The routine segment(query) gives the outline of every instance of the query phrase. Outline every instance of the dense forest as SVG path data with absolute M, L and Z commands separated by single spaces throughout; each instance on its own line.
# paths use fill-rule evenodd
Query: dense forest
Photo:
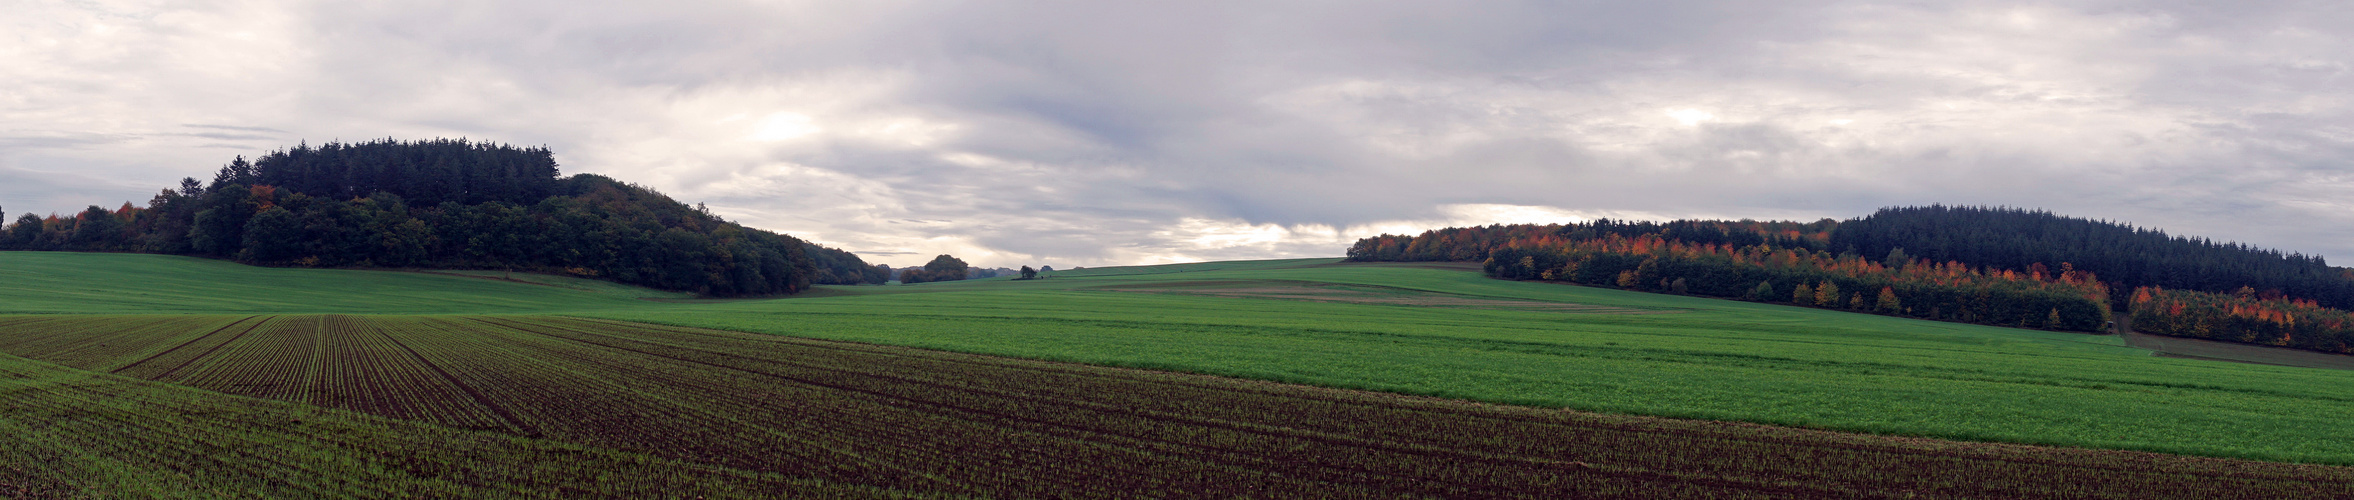
M 2263 293 L 2247 287 L 2230 294 L 2223 294 L 2144 287 L 2133 292 L 2130 309 L 2134 330 L 2144 333 L 2286 347 L 2354 355 L 2354 313 L 2324 307 L 2313 301 Z
M 1823 242 L 1820 224 L 1684 221 L 1663 224 L 1621 223 L 1604 220 L 1589 224 L 1496 226 L 1432 231 L 1420 237 L 1382 236 L 1361 241 L 1350 251 L 1351 260 L 1470 260 L 1430 258 L 1439 255 L 1469 255 L 1462 248 L 1492 247 L 1481 261 L 1487 275 L 1508 279 L 1559 281 L 1655 292 L 1731 298 L 1961 322 L 2080 331 L 2096 331 L 2109 321 L 2106 286 L 2086 273 L 2072 269 L 2016 271 L 1980 269 L 1958 263 L 1936 263 L 1897 254 L 1880 261 L 1807 248 Z
M 2244 287 L 2313 301 L 2334 308 L 2354 308 L 2354 270 L 2329 266 L 2322 258 L 2194 237 L 2172 236 L 2160 230 L 2021 209 L 1934 206 L 1885 208 L 1869 216 L 1838 223 L 1827 241 L 1828 247 L 1865 255 L 1881 255 L 1900 248 L 1909 255 L 1939 261 L 1956 261 L 1984 267 L 2022 270 L 2033 264 L 2071 263 L 2077 269 L 2093 272 L 2115 286 L 2111 303 L 2120 308 L 2127 306 L 2127 294 L 2140 286 L 2228 294 Z
M 2138 329 L 2150 333 L 2343 352 L 2354 335 L 2354 315 L 2328 306 L 2354 302 L 2354 272 L 2326 265 L 2321 258 L 2163 233 L 2155 230 L 2021 209 L 1930 206 L 1883 209 L 1870 216 L 1846 221 L 1786 222 L 1720 221 L 1625 222 L 1604 220 L 1581 224 L 1505 225 L 1431 230 L 1418 236 L 1384 235 L 1358 241 L 1348 253 L 1352 261 L 1480 261 L 1488 274 L 1499 278 L 1561 281 L 1641 290 L 1778 302 L 1953 321 L 2087 331 L 2102 325 L 2111 310 L 2131 310 Z
M 127 203 L 112 211 L 96 205 L 74 215 L 22 216 L 0 233 L 0 249 L 145 252 L 226 258 L 257 265 L 321 267 L 416 267 L 505 269 L 561 273 L 715 296 L 790 294 L 814 284 L 882 283 L 889 269 L 868 265 L 853 254 L 733 223 L 643 187 L 588 173 L 561 178 L 550 150 L 443 139 L 408 142 L 387 139 L 353 144 L 304 145 L 270 153 L 251 162 L 240 157 L 219 170 L 210 184 L 190 178 L 156 195 L 144 208 Z

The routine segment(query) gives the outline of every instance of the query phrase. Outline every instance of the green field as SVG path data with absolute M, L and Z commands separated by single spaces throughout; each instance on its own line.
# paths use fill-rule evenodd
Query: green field
M 46 252 L 0 252 L 0 313 L 117 313 L 121 312 L 215 314 L 247 312 L 427 314 L 442 313 L 500 313 L 633 307 L 646 303 L 638 297 L 681 298 L 685 295 L 575 278 L 517 274 L 518 281 L 499 280 L 503 273 L 458 271 L 437 273 L 252 267 L 225 261 L 162 255 Z
M 598 317 L 1121 366 L 1172 370 L 1545 407 L 1739 421 L 1865 432 L 2354 465 L 2354 372 L 2152 357 L 2114 337 L 1978 326 L 1562 285 L 1491 280 L 1465 270 L 1389 264 L 1332 265 L 1327 261 L 1289 261 L 1087 270 L 1038 281 L 989 281 L 846 290 L 838 296 L 579 313 Z M 1353 284 L 1408 297 L 1498 299 L 1495 305 L 1406 305 L 1186 293 L 1185 282 L 1210 282 L 1229 289 L 1301 284 Z M 1625 309 L 1592 313 L 1535 310 L 1508 301 L 1552 302 Z
M 1458 265 L 1340 264 L 1331 260 L 1236 262 L 1058 271 L 1048 280 L 995 279 L 902 286 L 830 287 L 783 299 L 698 301 L 622 287 L 516 275 L 533 283 L 420 273 L 252 268 L 205 260 L 140 255 L 0 253 L 0 313 L 470 314 L 564 315 L 1226 376 L 1540 407 L 1762 423 L 1870 433 L 2130 450 L 2354 466 L 2354 372 L 2154 357 L 2111 336 L 2019 330 L 1552 284 L 1491 280 Z

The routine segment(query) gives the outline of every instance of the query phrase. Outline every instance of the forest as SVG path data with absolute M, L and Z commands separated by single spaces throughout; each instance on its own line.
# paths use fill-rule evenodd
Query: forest
M 2169 234 L 2156 230 L 2017 208 L 1929 206 L 1882 209 L 1870 216 L 1843 221 L 1787 222 L 1684 220 L 1668 222 L 1597 221 L 1577 224 L 1503 225 L 1432 230 L 1417 236 L 1383 235 L 1358 241 L 1348 253 L 1352 261 L 1481 261 L 1487 275 L 1507 279 L 1542 280 L 1792 304 L 1951 321 L 2092 332 L 2106 323 L 2112 311 L 2130 311 L 2137 330 L 2148 333 L 2354 354 L 2354 315 L 2338 308 L 2354 301 L 2354 271 L 2329 266 L 2319 257 Z
M 1618 230 L 1638 226 L 1601 221 L 1531 231 L 1529 226 L 1501 226 L 1428 233 L 1423 237 L 1383 236 L 1359 242 L 1349 258 L 1362 261 L 1401 260 L 1407 256 L 1455 252 L 1440 249 L 1494 242 L 1483 262 L 1487 275 L 1508 279 L 1558 281 L 1646 291 L 1740 299 L 1961 322 L 2092 332 L 2109 322 L 2106 286 L 2087 273 L 2070 268 L 2024 272 L 1980 269 L 1958 263 L 1937 263 L 1896 254 L 1879 261 L 1809 249 L 1803 245 L 1779 246 L 1763 241 L 1820 241 L 1791 226 L 1691 223 L 1652 226 L 1682 228 L 1707 240 L 1727 234 L 1703 228 L 1773 228 L 1759 237 L 1729 237 L 1749 244 L 1690 241 L 1668 237 L 1669 232 L 1627 234 Z M 1502 239 L 1496 233 L 1520 235 Z
M 559 273 L 714 296 L 751 296 L 794 293 L 814 284 L 882 283 L 889 269 L 868 265 L 853 254 L 727 221 L 699 206 L 689 207 L 651 189 L 588 173 L 561 178 L 550 150 L 445 139 L 402 141 L 385 139 L 351 144 L 302 145 L 247 161 L 241 156 L 219 170 L 209 184 L 190 177 L 156 195 L 143 207 L 127 203 L 113 210 L 94 205 L 70 216 L 25 214 L 0 232 L 0 249 L 164 253 L 223 258 L 264 266 L 499 269 Z
M 2331 308 L 2354 308 L 2354 270 L 2329 266 L 2319 257 L 2193 237 L 2171 235 L 2159 230 L 2020 208 L 1933 206 L 1884 208 L 1869 216 L 1838 223 L 1826 242 L 1827 247 L 1865 255 L 1881 255 L 1900 248 L 1909 255 L 1939 261 L 1957 261 L 1983 267 L 2022 269 L 2037 263 L 2049 265 L 2065 262 L 2098 275 L 2115 286 L 2111 303 L 2122 310 L 2132 289 L 2151 287 L 2228 294 L 2244 287 L 2310 300 Z

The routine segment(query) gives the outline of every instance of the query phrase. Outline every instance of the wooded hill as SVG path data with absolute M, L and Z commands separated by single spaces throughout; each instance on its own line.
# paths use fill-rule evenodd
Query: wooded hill
M 2048 266 L 2070 263 L 2115 285 L 2111 302 L 2122 309 L 2133 289 L 2148 286 L 2226 294 L 2247 286 L 2265 295 L 2299 297 L 2333 308 L 2354 308 L 2354 270 L 2326 265 L 2324 258 L 2190 236 L 2174 236 L 2157 229 L 2058 215 L 2037 209 L 1932 206 L 1885 208 L 1867 217 L 1841 222 L 1828 235 L 1827 247 L 1875 258 L 1901 248 L 1906 255 L 1937 261 L 1957 261 L 1980 267 L 2026 269 L 2039 263 Z
M 143 208 L 127 203 L 112 211 L 96 206 L 70 216 L 22 216 L 0 234 L 0 249 L 141 252 L 208 256 L 267 266 L 479 268 L 555 272 L 716 296 L 744 296 L 794 293 L 813 284 L 882 283 L 888 270 L 868 265 L 853 254 L 727 221 L 700 207 L 690 207 L 650 189 L 588 173 L 561 178 L 550 150 L 445 139 L 408 142 L 387 139 L 353 144 L 333 143 L 275 151 L 250 162 L 240 157 L 218 171 L 211 183 L 185 178 L 177 189 L 164 189 Z
M 2132 311 L 2138 329 L 2150 333 L 2354 353 L 2354 316 L 2341 309 L 2354 304 L 2354 270 L 2328 266 L 2322 258 L 2200 238 L 2173 236 L 2157 230 L 2023 209 L 1932 206 L 1883 209 L 1870 216 L 1845 221 L 1787 222 L 1681 220 L 1661 223 L 1608 221 L 1560 225 L 1500 225 L 1432 230 L 1417 236 L 1385 235 L 1357 241 L 1348 256 L 1359 261 L 1482 261 L 1488 274 L 1499 278 L 1561 281 L 1652 291 L 1736 298 L 1952 321 L 2069 330 L 2095 330 L 2116 311 Z

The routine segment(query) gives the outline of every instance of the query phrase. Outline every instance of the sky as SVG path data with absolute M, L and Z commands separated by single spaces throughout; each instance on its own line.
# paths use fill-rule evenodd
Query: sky
M 444 137 L 552 148 L 565 173 L 597 173 L 648 186 L 741 223 L 856 252 L 873 264 L 918 265 L 943 252 L 982 266 L 1087 266 L 1342 255 L 1356 238 L 1449 226 L 1621 219 L 1848 219 L 1888 206 L 1940 204 L 2030 207 L 2354 262 L 2354 7 L 2341 2 L 1658 2 L 1196 1 L 1174 2 L 492 2 L 70 1 L 0 1 L 0 210 L 57 214 L 144 200 L 183 177 L 206 179 L 224 163 L 303 143 Z

